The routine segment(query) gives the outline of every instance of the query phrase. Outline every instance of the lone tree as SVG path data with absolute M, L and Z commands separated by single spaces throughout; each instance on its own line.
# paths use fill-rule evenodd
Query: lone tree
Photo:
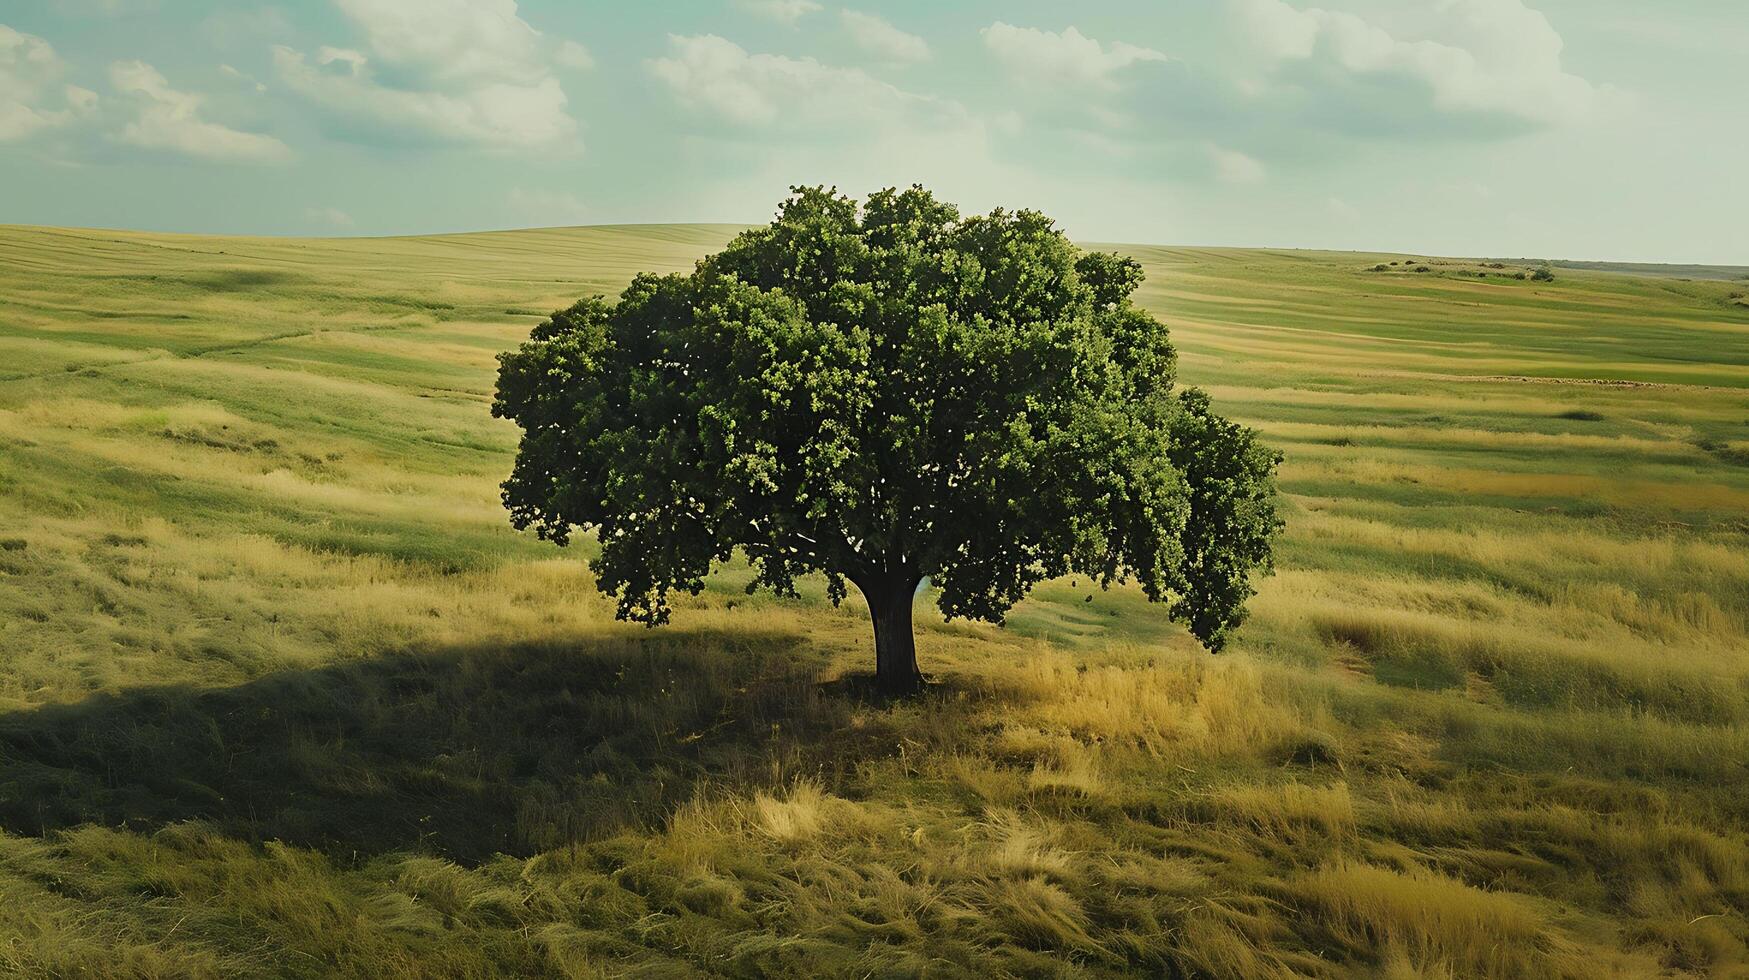
M 922 188 L 878 191 L 862 203 L 819 187 L 795 189 L 770 225 L 743 233 L 688 274 L 638 275 L 615 302 L 591 297 L 551 316 L 517 351 L 503 353 L 494 413 L 522 426 L 521 448 L 502 495 L 514 525 L 564 545 L 575 527 L 597 531 L 601 550 L 590 566 L 624 618 L 655 625 L 668 621 L 670 591 L 699 592 L 711 567 L 741 550 L 756 571 L 752 585 L 793 596 L 798 575 L 820 571 L 835 604 L 854 583 L 872 612 L 879 688 L 903 694 L 921 686 L 912 632 L 913 599 L 925 576 L 938 588 L 942 615 L 996 622 L 1039 581 L 1075 572 L 1107 585 L 1132 579 L 1214 651 L 1242 619 L 1251 571 L 1267 571 L 1277 529 L 1272 473 L 1280 459 L 1247 429 L 1214 413 L 1203 391 L 1174 389 L 1175 357 L 1164 326 L 1130 302 L 1144 275 L 1133 259 L 1077 249 L 1045 215 L 1026 210 L 968 217 Z

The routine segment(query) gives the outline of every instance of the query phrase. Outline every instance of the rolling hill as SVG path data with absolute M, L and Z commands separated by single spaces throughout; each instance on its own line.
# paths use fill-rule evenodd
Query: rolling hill
M 867 705 L 840 683 L 873 657 L 859 603 L 744 595 L 745 569 L 728 567 L 658 631 L 616 623 L 579 557 L 511 531 L 497 496 L 516 430 L 489 417 L 495 358 L 550 311 L 648 270 L 681 269 L 734 234 L 729 226 L 622 226 L 386 239 L 266 239 L 0 226 L 0 971 L 27 975 L 584 976 L 1728 976 L 1749 967 L 1749 315 L 1735 283 L 1560 268 L 1550 284 L 1515 278 L 1524 267 L 1420 256 L 1125 246 L 1149 271 L 1139 300 L 1172 328 L 1184 378 L 1283 451 L 1288 534 L 1232 652 L 1211 658 L 1135 592 L 1049 582 L 1000 629 L 920 615 L 919 657 L 938 683 L 917 703 Z

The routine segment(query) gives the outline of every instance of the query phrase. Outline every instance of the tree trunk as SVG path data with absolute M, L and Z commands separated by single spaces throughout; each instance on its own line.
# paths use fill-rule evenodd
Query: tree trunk
M 884 695 L 910 695 L 921 690 L 923 683 L 916 658 L 912 621 L 912 615 L 916 589 L 921 580 L 900 578 L 866 586 L 859 584 L 869 605 L 875 636 L 876 664 L 876 686 Z

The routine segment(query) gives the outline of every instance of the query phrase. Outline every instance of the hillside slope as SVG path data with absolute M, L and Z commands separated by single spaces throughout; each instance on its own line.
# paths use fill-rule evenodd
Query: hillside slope
M 1135 592 L 1049 582 L 999 629 L 920 616 L 919 657 L 940 683 L 924 701 L 887 708 L 859 703 L 837 681 L 873 657 L 862 609 L 741 594 L 744 571 L 727 568 L 662 631 L 616 624 L 578 557 L 510 531 L 497 498 L 515 431 L 488 416 L 495 360 L 548 311 L 647 271 L 682 269 L 734 232 L 722 226 L 631 226 L 391 239 L 291 240 L 0 227 L 0 973 L 91 975 L 700 975 L 1727 976 L 1749 958 L 1749 316 L 1735 284 L 1561 270 L 1553 284 L 1514 279 L 1517 270 L 1426 257 L 1123 246 L 1149 269 L 1141 300 L 1172 328 L 1184 377 L 1286 452 L 1287 538 L 1233 652 L 1211 659 Z

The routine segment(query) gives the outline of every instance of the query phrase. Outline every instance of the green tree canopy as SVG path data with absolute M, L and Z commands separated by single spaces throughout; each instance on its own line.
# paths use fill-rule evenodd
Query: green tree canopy
M 1253 431 L 1220 417 L 1201 390 L 1175 388 L 1175 355 L 1164 326 L 1131 302 L 1144 273 L 1129 257 L 1079 250 L 1045 215 L 1026 210 L 967 217 L 921 188 L 878 191 L 861 204 L 824 188 L 797 188 L 770 225 L 745 232 L 686 275 L 639 275 L 614 303 L 591 297 L 553 315 L 517 350 L 503 354 L 494 414 L 518 422 L 524 436 L 503 496 L 514 524 L 564 545 L 575 527 L 596 530 L 601 550 L 591 567 L 626 619 L 663 624 L 673 589 L 697 594 L 712 566 L 741 550 L 757 572 L 753 585 L 792 595 L 798 575 L 821 572 L 836 603 L 853 583 L 868 601 L 876 633 L 877 676 L 883 689 L 907 692 L 920 683 L 910 625 L 913 597 L 925 575 L 938 589 L 941 614 L 996 622 L 1039 581 L 1074 572 L 1106 585 L 1131 579 L 1215 651 L 1243 618 L 1251 572 L 1267 570 L 1278 520 L 1272 483 L 1279 456 L 1258 443 Z

